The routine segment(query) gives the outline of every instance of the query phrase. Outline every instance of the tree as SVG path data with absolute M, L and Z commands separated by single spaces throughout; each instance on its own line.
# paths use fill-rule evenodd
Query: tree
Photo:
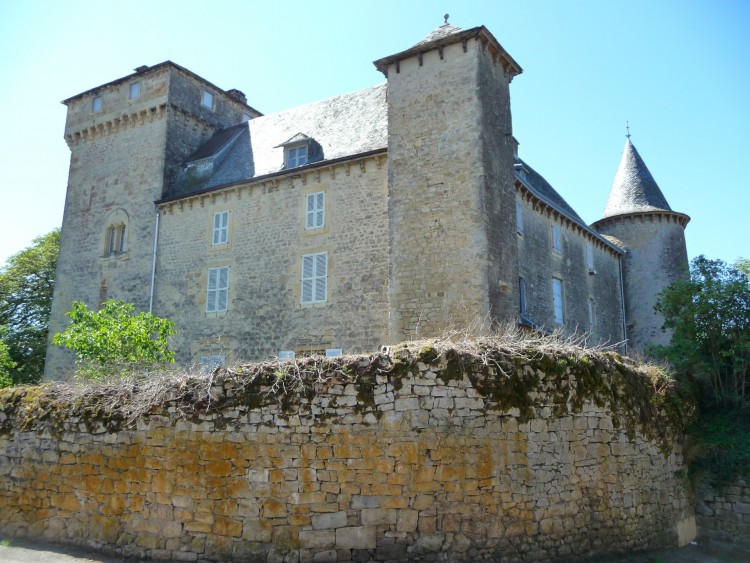
M 30 383 L 39 381 L 42 377 L 44 369 L 50 312 L 59 247 L 60 231 L 56 229 L 51 232 L 34 240 L 32 245 L 8 259 L 6 264 L 0 271 L 0 325 L 5 326 L 7 330 L 3 339 L 7 346 L 9 354 L 15 365 L 10 370 L 10 376 L 14 383 Z
M 168 337 L 174 334 L 174 323 L 145 312 L 135 314 L 133 305 L 115 300 L 103 302 L 99 310 L 89 310 L 83 302 L 73 302 L 72 310 L 66 314 L 72 320 L 64 332 L 55 334 L 53 344 L 75 350 L 79 374 L 89 379 L 99 379 L 139 369 L 149 369 L 156 366 L 174 362 L 174 353 L 168 349 Z
M 675 331 L 670 345 L 657 347 L 650 350 L 652 354 L 670 361 L 678 371 L 705 381 L 710 385 L 713 401 L 720 405 L 746 406 L 750 404 L 750 278 L 737 267 L 729 266 L 721 260 L 711 260 L 701 255 L 692 261 L 689 280 L 678 281 L 670 286 L 661 294 L 656 307 L 665 317 L 665 326 Z
M 0 388 L 7 387 L 14 384 L 12 377 L 12 371 L 15 367 L 15 363 L 12 359 L 9 352 L 9 348 L 5 342 L 2 339 L 7 332 L 7 328 L 0 326 Z

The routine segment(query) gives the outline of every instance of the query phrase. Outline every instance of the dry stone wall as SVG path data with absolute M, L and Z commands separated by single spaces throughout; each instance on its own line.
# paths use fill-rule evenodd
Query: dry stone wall
M 537 561 L 598 555 L 685 542 L 684 525 L 691 523 L 692 511 L 680 450 L 674 447 L 671 420 L 653 399 L 654 380 L 624 364 L 617 355 L 528 354 L 519 356 L 479 347 L 471 353 L 425 346 L 369 356 L 243 367 L 244 375 L 218 371 L 198 386 L 183 381 L 165 394 L 172 399 L 158 404 L 128 425 L 126 399 L 113 408 L 112 394 L 89 392 L 86 402 L 62 401 L 60 387 L 22 388 L 0 393 L 0 534 L 87 545 L 124 556 L 183 561 Z
M 697 488 L 696 513 L 696 519 L 700 543 L 706 542 L 724 544 L 730 544 L 741 548 L 750 556 L 750 485 L 742 479 L 738 479 L 734 482 L 724 487 L 713 486 L 707 479 L 700 482 Z

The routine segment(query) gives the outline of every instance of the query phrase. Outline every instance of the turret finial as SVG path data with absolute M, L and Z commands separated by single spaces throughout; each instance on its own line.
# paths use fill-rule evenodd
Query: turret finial
M 443 17 L 444 17 L 444 25 L 446 25 L 448 24 L 449 14 L 445 13 Z
M 629 126 L 629 121 L 626 121 L 626 136 L 629 140 L 631 136 Z

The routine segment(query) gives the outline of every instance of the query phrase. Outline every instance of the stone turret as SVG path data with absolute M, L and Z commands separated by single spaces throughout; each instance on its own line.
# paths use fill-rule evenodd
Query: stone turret
M 664 319 L 654 308 L 660 292 L 672 283 L 688 275 L 688 262 L 684 231 L 690 219 L 687 215 L 672 210 L 662 192 L 633 144 L 628 137 L 602 218 L 592 225 L 597 231 L 611 238 L 626 251 L 623 260 L 623 276 L 625 300 L 626 329 L 629 353 L 643 354 L 647 344 L 668 344 L 672 334 L 663 328 Z
M 406 51 L 375 61 L 375 65 L 388 78 L 389 278 L 390 323 L 389 337 L 393 341 L 439 334 L 449 326 L 466 327 L 479 320 L 514 317 L 516 312 L 518 268 L 515 224 L 507 219 L 515 214 L 514 157 L 509 88 L 510 80 L 522 70 L 484 26 L 462 30 L 446 23 Z

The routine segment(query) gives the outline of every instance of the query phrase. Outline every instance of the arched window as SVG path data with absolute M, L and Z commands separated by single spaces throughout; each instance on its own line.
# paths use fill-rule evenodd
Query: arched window
M 104 244 L 103 253 L 105 257 L 112 257 L 125 254 L 128 249 L 127 239 L 128 235 L 127 225 L 128 223 L 128 215 L 122 210 L 116 210 L 108 217 L 105 228 Z

